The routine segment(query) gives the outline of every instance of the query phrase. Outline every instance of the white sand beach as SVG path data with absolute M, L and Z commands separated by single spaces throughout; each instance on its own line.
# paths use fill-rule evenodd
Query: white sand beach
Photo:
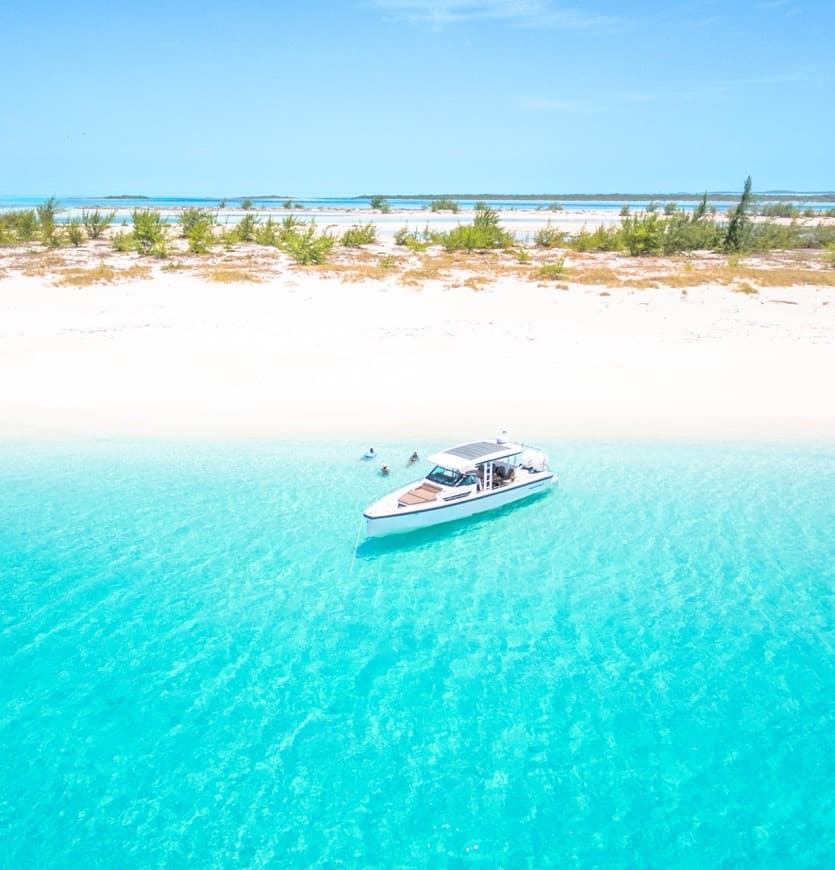
M 436 437 L 441 440 L 475 437 L 506 427 L 515 437 L 835 436 L 835 289 L 824 286 L 769 287 L 745 294 L 717 285 L 639 289 L 575 283 L 545 284 L 502 273 L 476 289 L 430 278 L 406 287 L 396 276 L 345 282 L 336 274 L 281 264 L 263 281 L 212 282 L 191 271 L 153 267 L 146 274 L 107 284 L 61 286 L 48 274 L 29 274 L 0 263 L 0 432 L 3 436 L 96 435 L 183 437 Z M 95 251 L 76 254 L 90 265 L 98 262 Z

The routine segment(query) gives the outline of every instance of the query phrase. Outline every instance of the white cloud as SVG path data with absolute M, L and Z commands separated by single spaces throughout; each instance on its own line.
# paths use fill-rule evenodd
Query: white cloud
M 614 23 L 615 19 L 606 16 L 592 15 L 561 7 L 550 0 L 370 0 L 371 5 L 396 18 L 429 23 L 437 27 L 444 25 L 475 21 L 495 21 L 522 28 L 573 29 L 595 27 Z

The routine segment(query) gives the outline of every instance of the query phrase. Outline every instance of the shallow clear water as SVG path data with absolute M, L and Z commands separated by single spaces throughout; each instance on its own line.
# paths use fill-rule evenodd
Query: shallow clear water
M 378 494 L 412 477 L 404 458 L 442 445 L 374 445 L 395 472 L 385 481 L 357 457 L 367 445 L 98 443 L 0 445 L 0 826 L 4 866 L 283 864 L 542 866 L 825 866 L 835 858 L 835 541 L 835 446 L 554 443 L 547 446 L 561 482 L 555 493 L 475 520 L 354 547 L 362 507 Z

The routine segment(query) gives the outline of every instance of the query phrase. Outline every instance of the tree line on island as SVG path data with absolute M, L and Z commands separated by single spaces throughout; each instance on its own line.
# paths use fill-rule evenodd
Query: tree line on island
M 737 204 L 720 217 L 705 195 L 695 209 L 686 210 L 669 201 L 661 211 L 656 202 L 635 213 L 627 203 L 620 211 L 620 224 L 568 233 L 548 223 L 534 234 L 533 243 L 537 248 L 570 250 L 580 252 L 610 251 L 634 255 L 671 255 L 701 250 L 739 254 L 803 248 L 829 248 L 835 266 L 835 227 L 820 221 L 814 225 L 797 221 L 802 215 L 790 204 L 770 204 L 757 209 L 749 176 Z M 235 226 L 220 225 L 217 210 L 195 207 L 182 208 L 177 217 L 175 230 L 165 222 L 162 212 L 147 207 L 132 210 L 131 223 L 108 237 L 114 249 L 163 259 L 176 251 L 175 236 L 184 240 L 189 253 L 207 254 L 217 245 L 228 247 L 249 243 L 281 249 L 298 265 L 324 264 L 337 244 L 351 249 L 376 242 L 377 228 L 372 222 L 356 224 L 338 234 L 289 213 L 280 220 L 264 219 L 251 211 L 252 202 L 245 202 L 245 214 Z M 0 245 L 7 246 L 37 242 L 47 247 L 76 246 L 102 238 L 116 218 L 116 211 L 84 210 L 80 216 L 58 223 L 59 202 L 53 197 L 34 208 L 0 212 Z M 519 248 L 519 259 L 525 261 L 524 246 L 501 225 L 499 212 L 483 201 L 475 204 L 473 221 L 444 231 L 403 227 L 395 233 L 395 244 L 417 251 L 437 244 L 448 251 L 486 251 Z M 458 213 L 458 203 L 441 197 L 432 201 L 431 210 Z M 387 212 L 389 205 L 383 197 L 371 197 L 373 209 Z M 283 203 L 289 210 L 294 204 L 291 199 Z M 789 224 L 777 218 L 790 218 Z

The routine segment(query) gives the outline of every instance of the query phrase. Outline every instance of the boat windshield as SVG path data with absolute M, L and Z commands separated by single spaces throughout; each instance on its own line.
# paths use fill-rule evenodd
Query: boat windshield
M 427 479 L 434 483 L 447 486 L 455 486 L 461 476 L 460 472 L 440 466 L 436 466 L 427 476 Z

